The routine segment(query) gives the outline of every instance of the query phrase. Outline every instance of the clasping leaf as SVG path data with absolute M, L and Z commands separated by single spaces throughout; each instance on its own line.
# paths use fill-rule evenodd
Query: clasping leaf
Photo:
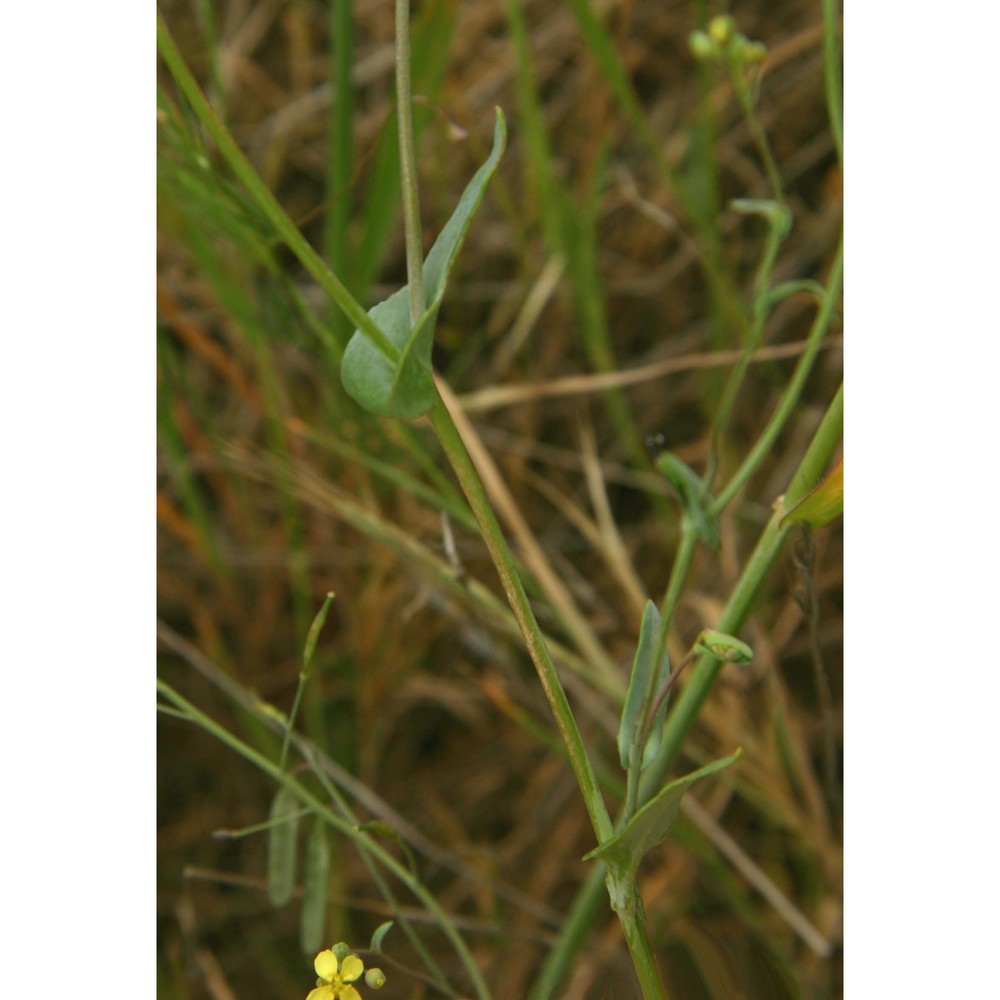
M 643 856 L 652 848 L 666 838 L 676 818 L 684 792 L 697 780 L 727 767 L 743 754 L 739 748 L 734 754 L 711 763 L 668 784 L 636 813 L 621 831 L 584 856 L 585 860 L 598 859 L 604 862 L 613 881 L 620 885 L 632 884 Z
M 398 358 L 390 359 L 360 330 L 355 331 L 344 353 L 341 375 L 345 389 L 363 408 L 378 415 L 409 419 L 416 418 L 429 410 L 435 399 L 431 354 L 437 316 L 449 276 L 474 215 L 482 200 L 487 186 L 495 171 L 506 144 L 506 126 L 502 111 L 497 107 L 492 153 L 470 181 L 451 217 L 439 235 L 424 264 L 423 274 L 426 310 L 414 329 L 410 327 L 408 285 L 370 309 L 369 315 L 399 351 Z

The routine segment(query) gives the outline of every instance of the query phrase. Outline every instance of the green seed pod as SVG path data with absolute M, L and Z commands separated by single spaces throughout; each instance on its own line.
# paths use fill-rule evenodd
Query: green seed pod
M 373 989 L 380 989 L 385 984 L 386 978 L 384 973 L 381 969 L 376 967 L 366 971 L 365 976 L 365 981 L 367 986 Z
M 330 853 L 324 825 L 317 817 L 307 843 L 303 876 L 303 894 L 300 915 L 300 944 L 305 954 L 313 954 L 320 948 L 325 927 L 330 864 Z
M 750 646 L 733 636 L 713 630 L 705 629 L 699 635 L 694 647 L 701 652 L 706 652 L 726 662 L 744 664 L 751 662 L 753 658 L 753 652 Z
M 294 897 L 297 853 L 298 815 L 299 803 L 294 793 L 282 786 L 278 791 L 272 803 L 268 833 L 268 890 L 272 904 L 277 907 L 285 906 Z

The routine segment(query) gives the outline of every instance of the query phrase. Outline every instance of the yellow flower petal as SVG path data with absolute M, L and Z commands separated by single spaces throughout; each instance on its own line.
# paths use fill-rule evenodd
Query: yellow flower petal
M 345 985 L 338 991 L 338 1000 L 362 1000 L 361 996 L 353 986 Z
M 339 964 L 336 955 L 329 949 L 320 952 L 316 957 L 314 964 L 315 971 L 320 978 L 329 982 L 337 975 Z
M 332 986 L 326 985 L 313 989 L 307 996 L 306 1000 L 336 1000 L 335 994 Z
M 364 973 L 364 966 L 362 961 L 357 955 L 351 954 L 344 958 L 341 973 L 341 979 L 345 982 L 352 982 L 358 979 Z

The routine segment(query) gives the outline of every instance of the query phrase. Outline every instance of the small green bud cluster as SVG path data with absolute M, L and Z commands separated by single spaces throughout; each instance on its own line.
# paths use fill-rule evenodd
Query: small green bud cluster
M 689 46 L 696 59 L 700 61 L 727 61 L 735 68 L 747 68 L 761 65 L 767 56 L 766 46 L 761 42 L 751 40 L 737 31 L 735 22 L 730 15 L 718 15 L 711 20 L 707 32 L 699 29 L 692 32 L 689 37 Z

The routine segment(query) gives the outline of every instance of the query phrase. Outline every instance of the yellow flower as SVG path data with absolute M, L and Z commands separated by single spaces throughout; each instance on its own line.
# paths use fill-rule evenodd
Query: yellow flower
M 317 987 L 308 994 L 306 1000 L 361 1000 L 360 994 L 350 983 L 356 981 L 364 971 L 363 963 L 357 955 L 348 954 L 341 964 L 331 949 L 318 953 L 314 963 L 315 970 L 319 978 Z

